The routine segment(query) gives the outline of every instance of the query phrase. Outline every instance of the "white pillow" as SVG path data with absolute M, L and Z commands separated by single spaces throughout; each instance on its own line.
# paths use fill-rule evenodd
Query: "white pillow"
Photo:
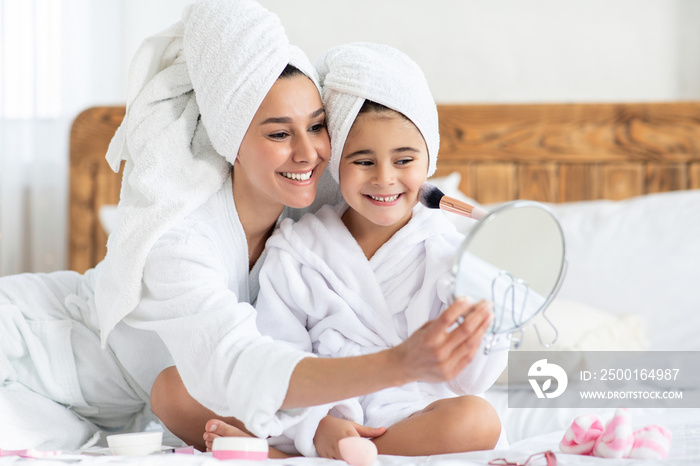
M 614 314 L 577 302 L 556 297 L 548 307 L 543 315 L 539 315 L 525 328 L 521 344 L 517 350 L 524 351 L 632 351 L 645 350 L 649 348 L 646 322 L 640 316 L 627 313 Z M 535 330 L 536 325 L 543 342 L 552 345 L 546 348 L 542 346 Z M 551 326 L 546 320 L 551 321 Z M 552 327 L 556 328 L 556 333 Z
M 520 346 L 510 351 L 636 351 L 647 350 L 649 346 L 646 323 L 642 317 L 627 313 L 614 314 L 577 302 L 555 297 L 545 312 L 546 318 L 550 320 L 551 326 L 540 313 L 524 330 Z M 507 368 L 495 383 L 507 383 Z M 543 347 L 537 335 L 536 326 L 543 342 L 552 346 Z M 555 334 L 552 324 L 557 329 Z
M 561 223 L 565 235 L 568 269 L 558 297 L 586 303 L 595 307 L 640 315 L 645 319 L 651 331 L 649 335 L 652 350 L 700 350 L 700 266 L 700 189 L 646 195 L 622 201 L 592 201 L 549 205 Z
M 98 214 L 101 225 L 103 229 L 108 235 L 113 232 L 116 228 L 119 222 L 118 218 L 117 207 L 116 205 L 104 205 L 100 207 Z

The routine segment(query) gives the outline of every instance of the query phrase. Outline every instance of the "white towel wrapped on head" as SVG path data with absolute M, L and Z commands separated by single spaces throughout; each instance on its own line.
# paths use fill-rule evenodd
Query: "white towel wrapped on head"
M 202 0 L 184 9 L 182 20 L 159 34 L 145 40 L 137 52 L 130 68 L 126 115 L 111 143 L 106 157 L 114 171 L 118 171 L 121 160 L 126 160 L 118 209 L 119 227 L 109 236 L 107 257 L 100 266 L 95 292 L 103 347 L 109 333 L 119 321 L 136 307 L 141 296 L 141 281 L 146 258 L 156 241 L 177 222 L 198 208 L 222 186 L 238 153 L 240 144 L 260 104 L 287 64 L 292 64 L 317 83 L 315 70 L 301 50 L 290 45 L 278 17 L 252 0 Z
M 429 161 L 428 177 L 435 171 L 439 146 L 439 133 L 437 108 L 422 70 L 410 57 L 395 48 L 385 45 L 361 42 L 355 42 L 331 48 L 320 57 L 316 64 L 323 92 L 323 99 L 326 110 L 328 130 L 331 138 L 331 157 L 328 168 L 337 182 L 340 158 L 349 132 L 365 100 L 369 100 L 385 106 L 402 114 L 414 123 L 423 136 L 428 149 Z

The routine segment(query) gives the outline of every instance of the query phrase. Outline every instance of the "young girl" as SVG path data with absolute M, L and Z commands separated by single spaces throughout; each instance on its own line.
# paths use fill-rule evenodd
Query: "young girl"
M 268 255 L 260 275 L 260 292 L 257 303 L 260 330 L 299 349 L 329 357 L 364 355 L 395 346 L 446 308 L 451 297 L 446 278 L 462 239 L 442 212 L 428 210 L 417 202 L 418 190 L 435 168 L 439 141 L 437 111 L 424 77 L 418 66 L 404 54 L 392 48 L 375 44 L 355 43 L 330 49 L 317 65 L 322 79 L 332 148 L 329 169 L 338 182 L 345 202 L 335 207 L 327 206 L 295 223 L 285 221 L 267 243 Z M 494 448 L 502 430 L 496 411 L 478 395 L 492 384 L 506 365 L 506 352 L 485 356 L 476 343 L 465 356 L 472 361 L 456 380 L 448 384 L 417 382 L 313 409 L 302 421 L 269 442 L 284 451 L 339 458 L 338 441 L 344 437 L 360 435 L 353 423 L 374 427 L 389 426 L 384 433 L 373 439 L 380 454 L 425 455 Z M 488 304 L 480 303 L 478 312 L 486 312 Z M 488 326 L 480 327 L 479 341 Z

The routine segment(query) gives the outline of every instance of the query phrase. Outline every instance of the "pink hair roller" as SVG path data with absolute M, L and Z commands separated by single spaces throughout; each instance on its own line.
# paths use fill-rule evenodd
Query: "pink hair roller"
M 571 425 L 567 430 L 559 445 L 561 452 L 569 454 L 592 455 L 603 458 L 624 458 L 661 460 L 667 458 L 672 442 L 672 435 L 668 429 L 660 425 L 650 425 L 633 432 L 628 409 L 617 409 L 613 418 L 604 427 L 596 415 L 583 415 L 575 418 Z
M 591 455 L 596 441 L 600 436 L 604 428 L 602 421 L 595 415 L 582 415 L 575 418 L 571 425 L 567 430 L 559 445 L 560 450 L 564 453 L 570 454 Z
M 593 455 L 604 458 L 624 458 L 628 456 L 634 442 L 634 437 L 628 410 L 624 408 L 615 410 L 615 415 L 606 425 L 604 430 L 596 442 L 593 451 Z
M 667 458 L 672 442 L 672 436 L 669 430 L 662 426 L 658 425 L 650 425 L 634 432 L 634 443 L 628 457 L 636 459 L 653 459 L 658 460 Z

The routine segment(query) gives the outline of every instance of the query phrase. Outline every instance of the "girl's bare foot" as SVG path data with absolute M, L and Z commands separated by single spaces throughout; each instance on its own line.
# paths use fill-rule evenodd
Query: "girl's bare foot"
M 211 451 L 214 438 L 219 437 L 253 437 L 250 434 L 236 427 L 218 419 L 212 419 L 207 422 L 205 426 L 205 432 L 203 436 L 206 446 L 206 451 Z

